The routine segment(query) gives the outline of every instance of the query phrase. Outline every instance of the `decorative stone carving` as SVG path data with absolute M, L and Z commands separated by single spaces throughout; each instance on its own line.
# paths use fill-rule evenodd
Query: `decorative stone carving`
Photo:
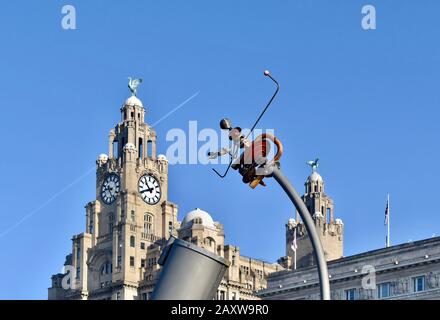
M 105 154 L 100 154 L 98 157 L 96 162 L 99 167 L 103 166 L 104 165 L 108 162 L 108 156 Z
M 438 274 L 433 273 L 435 272 L 430 272 L 427 276 L 427 287 L 430 289 L 437 288 L 439 285 L 439 279 Z
M 395 294 L 403 294 L 408 292 L 409 288 L 409 279 L 405 278 L 402 278 L 395 281 Z

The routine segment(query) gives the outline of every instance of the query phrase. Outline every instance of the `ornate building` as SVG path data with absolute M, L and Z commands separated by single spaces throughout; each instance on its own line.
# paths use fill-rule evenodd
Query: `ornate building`
M 312 173 L 305 183 L 305 192 L 302 198 L 314 220 L 317 231 L 324 249 L 325 256 L 327 261 L 338 259 L 343 256 L 343 235 L 344 227 L 341 219 L 334 219 L 334 205 L 333 200 L 324 192 L 324 180 L 314 169 Z M 290 219 L 286 225 L 286 256 L 281 258 L 279 262 L 287 268 L 294 269 L 295 260 L 297 268 L 305 267 L 315 264 L 313 250 L 304 225 L 299 218 L 299 214 L 297 211 L 295 219 Z M 297 246 L 295 259 L 295 253 L 292 248 L 292 244 L 296 233 Z
M 156 154 L 156 131 L 145 122 L 145 110 L 142 103 L 135 95 L 136 90 L 131 88 L 134 94 L 126 101 L 121 109 L 121 120 L 109 134 L 108 155 L 102 154 L 97 158 L 96 183 L 96 199 L 86 205 L 86 231 L 72 237 L 72 252 L 66 258 L 65 267 L 66 273 L 52 275 L 52 285 L 48 293 L 49 299 L 148 299 L 160 272 L 160 267 L 157 262 L 167 238 L 172 234 L 206 248 L 230 261 L 231 265 L 219 288 L 218 299 L 258 299 L 253 293 L 266 287 L 266 278 L 269 273 L 283 269 L 280 265 L 266 262 L 242 256 L 238 247 L 224 244 L 225 237 L 223 227 L 220 223 L 214 222 L 209 214 L 199 209 L 194 210 L 187 214 L 181 223 L 177 219 L 178 206 L 168 200 L 168 163 L 165 156 Z
M 331 299 L 337 300 L 380 299 L 394 300 L 401 299 L 440 299 L 440 237 L 433 238 L 366 252 L 347 257 L 343 257 L 343 224 L 341 220 L 333 217 L 333 202 L 324 192 L 324 182 L 321 176 L 315 170 L 307 179 L 303 199 L 313 216 L 324 249 L 328 264 L 331 292 Z M 303 224 L 299 221 L 297 215 L 297 219 L 290 219 L 286 226 L 286 256 L 279 260 L 287 269 L 269 274 L 267 288 L 257 293 L 260 298 L 281 300 L 320 299 L 317 269 L 314 264 L 312 250 Z M 292 247 L 295 230 L 297 234 L 297 269 L 292 270 L 294 254 Z

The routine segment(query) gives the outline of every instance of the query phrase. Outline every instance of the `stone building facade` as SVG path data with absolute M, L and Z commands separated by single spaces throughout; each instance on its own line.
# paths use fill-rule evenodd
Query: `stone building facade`
M 331 292 L 331 299 L 337 300 L 404 299 L 440 299 L 440 237 L 402 244 L 345 257 L 343 255 L 343 235 L 344 227 L 341 219 L 333 219 L 333 201 L 324 192 L 324 182 L 322 178 L 317 172 L 313 172 L 306 181 L 303 199 L 312 215 L 323 246 L 328 263 Z M 296 219 L 290 219 L 286 226 L 286 256 L 278 260 L 286 269 L 269 275 L 267 288 L 258 292 L 258 296 L 263 299 L 291 300 L 320 299 L 318 276 L 310 242 L 308 238 L 303 224 L 299 220 L 297 215 Z M 297 235 L 297 269 L 293 268 L 294 253 L 292 246 L 295 230 Z
M 440 299 L 440 237 L 433 238 L 371 251 L 335 260 L 328 263 L 331 292 L 331 299 L 338 300 L 365 300 L 378 299 L 395 300 L 414 299 L 435 300 Z M 269 276 L 267 289 L 258 292 L 258 296 L 264 299 L 291 300 L 320 299 L 316 266 L 310 266 L 294 270 L 287 270 L 274 273 Z
M 141 101 L 134 94 L 124 104 L 121 109 L 121 120 L 109 134 L 108 147 L 108 155 L 101 153 L 96 162 L 96 199 L 85 206 L 86 212 L 85 232 L 72 237 L 72 252 L 66 257 L 64 273 L 52 275 L 52 286 L 48 290 L 48 299 L 148 299 L 160 274 L 161 269 L 157 262 L 164 246 L 171 234 L 206 248 L 230 261 L 231 265 L 220 285 L 218 295 L 218 299 L 260 299 L 253 294 L 254 290 L 265 288 L 267 274 L 284 269 L 279 264 L 266 262 L 242 256 L 238 247 L 224 244 L 225 237 L 223 227 L 220 223 L 214 222 L 209 214 L 199 209 L 189 212 L 181 222 L 177 220 L 178 206 L 168 199 L 168 162 L 165 156 L 156 154 L 156 142 L 157 138 L 155 130 L 145 122 L 145 109 Z

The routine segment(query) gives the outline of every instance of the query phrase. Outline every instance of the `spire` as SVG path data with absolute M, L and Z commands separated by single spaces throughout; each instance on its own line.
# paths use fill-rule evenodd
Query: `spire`
M 156 160 L 156 135 L 155 130 L 148 125 L 145 121 L 146 111 L 141 100 L 137 96 L 137 92 L 138 86 L 142 83 L 142 79 L 136 79 L 129 77 L 128 87 L 132 95 L 126 99 L 120 110 L 121 114 L 121 121 L 116 125 L 115 129 L 110 131 L 109 138 L 109 158 L 119 159 L 121 164 L 126 161 L 134 161 L 150 159 Z

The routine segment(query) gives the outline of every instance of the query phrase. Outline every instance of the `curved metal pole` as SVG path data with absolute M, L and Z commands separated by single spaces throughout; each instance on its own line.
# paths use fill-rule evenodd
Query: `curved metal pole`
M 313 247 L 316 258 L 320 284 L 320 292 L 322 300 L 330 300 L 330 288 L 328 271 L 323 248 L 315 228 L 313 220 L 303 201 L 289 181 L 279 169 L 274 166 L 272 173 L 275 179 L 284 190 L 298 211 L 304 223 Z

